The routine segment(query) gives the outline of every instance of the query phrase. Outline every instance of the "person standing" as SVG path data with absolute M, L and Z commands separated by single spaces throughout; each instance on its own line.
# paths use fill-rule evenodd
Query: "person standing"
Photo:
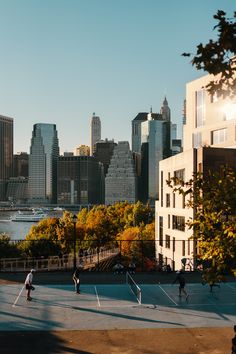
M 231 354 L 236 354 L 236 325 L 234 325 L 234 337 L 232 339 L 232 345 Z
M 73 279 L 75 286 L 75 292 L 78 294 L 80 294 L 80 277 L 79 279 L 80 274 L 80 270 L 77 268 L 75 268 L 75 270 L 73 274 Z
M 28 274 L 25 280 L 25 287 L 27 291 L 26 295 L 27 297 L 27 301 L 31 301 L 32 299 L 31 295 L 30 297 L 31 291 L 32 290 L 36 289 L 33 286 L 33 274 L 35 273 L 35 269 L 31 269 L 31 270 Z
M 177 281 L 179 284 L 179 297 L 183 296 L 182 295 L 182 293 L 184 293 L 186 297 L 186 301 L 188 300 L 189 296 L 186 291 L 185 288 L 186 282 L 184 277 L 183 272 L 184 271 L 180 270 L 178 271 L 177 271 L 175 280 L 174 280 L 173 284 L 175 284 Z

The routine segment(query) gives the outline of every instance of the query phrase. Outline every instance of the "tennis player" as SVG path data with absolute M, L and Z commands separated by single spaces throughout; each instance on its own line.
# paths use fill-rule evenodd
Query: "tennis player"
M 26 296 L 27 301 L 31 301 L 32 299 L 31 295 L 30 297 L 31 291 L 31 290 L 35 290 L 35 288 L 33 286 L 33 274 L 35 273 L 35 269 L 31 269 L 31 270 L 28 274 L 25 280 L 25 287 L 27 291 L 27 296 L 26 294 L 27 298 Z
M 186 297 L 186 301 L 188 300 L 189 296 L 186 291 L 185 288 L 186 281 L 185 280 L 182 269 L 176 272 L 176 277 L 173 283 L 174 285 L 177 281 L 179 284 L 179 294 L 180 298 L 182 296 L 182 292 L 184 293 Z
M 79 268 L 75 268 L 75 270 L 73 274 L 73 278 L 72 276 L 75 286 L 75 292 L 78 294 L 80 294 L 80 277 L 79 279 L 80 272 Z

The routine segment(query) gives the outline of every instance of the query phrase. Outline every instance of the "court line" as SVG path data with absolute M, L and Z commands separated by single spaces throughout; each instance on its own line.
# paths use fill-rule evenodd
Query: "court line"
M 18 302 L 18 300 L 25 287 L 25 286 L 24 284 L 18 295 L 15 301 L 12 305 L 12 307 L 15 307 L 17 302 Z
M 98 294 L 96 286 L 94 286 L 95 292 L 97 298 L 98 306 L 101 307 L 101 306 Z
M 231 289 L 234 289 L 232 290 L 236 291 L 236 288 L 226 283 L 225 285 Z
M 160 285 L 161 284 L 157 284 L 160 288 L 171 301 L 177 306 L 179 306 L 167 293 Z

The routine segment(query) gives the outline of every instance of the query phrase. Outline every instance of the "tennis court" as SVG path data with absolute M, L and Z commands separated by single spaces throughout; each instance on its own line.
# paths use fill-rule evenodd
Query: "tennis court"
M 22 284 L 5 284 L 1 286 L 0 294 L 1 308 L 0 312 L 1 316 L 0 331 L 15 330 L 52 330 L 106 329 L 173 328 L 214 327 L 232 327 L 236 322 L 236 283 L 231 282 L 222 284 L 220 289 L 216 288 L 213 293 L 209 293 L 209 287 L 198 283 L 188 284 L 186 288 L 190 296 L 187 302 L 184 297 L 178 297 L 178 285 L 162 284 L 139 284 L 138 286 L 129 279 L 128 283 L 116 284 L 81 284 L 81 295 L 75 294 L 73 285 L 64 284 L 56 285 L 35 285 L 36 289 L 32 294 L 33 302 L 27 302 Z

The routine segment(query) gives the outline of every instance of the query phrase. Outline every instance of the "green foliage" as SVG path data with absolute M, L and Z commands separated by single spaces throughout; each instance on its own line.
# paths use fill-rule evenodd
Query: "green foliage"
M 236 69 L 235 65 L 236 45 L 236 12 L 234 12 L 233 18 L 226 18 L 226 13 L 219 9 L 215 16 L 214 14 L 214 19 L 218 21 L 217 25 L 213 28 L 218 31 L 218 38 L 214 42 L 211 38 L 205 46 L 201 42 L 197 47 L 197 51 L 191 62 L 193 66 L 195 66 L 197 70 L 204 70 L 213 75 L 219 75 L 217 79 L 211 80 L 209 84 L 206 87 L 208 91 L 212 94 L 216 93 L 220 96 L 226 97 L 227 96 L 234 96 L 236 93 L 236 78 L 234 74 Z M 183 53 L 182 56 L 190 56 L 191 54 L 187 53 Z
M 223 166 L 218 172 L 209 172 L 204 176 L 200 173 L 195 174 L 191 180 L 187 182 L 179 181 L 174 178 L 166 183 L 174 190 L 189 197 L 186 205 L 194 210 L 194 220 L 188 220 L 187 223 L 190 229 L 193 229 L 193 238 L 197 240 L 198 253 L 200 258 L 204 261 L 208 261 L 215 272 L 220 273 L 228 268 L 232 268 L 236 255 L 236 176 L 232 169 Z
M 5 234 L 0 234 L 0 258 L 15 258 L 20 257 L 20 251 L 17 247 L 17 244 L 11 242 L 10 236 L 9 236 Z

